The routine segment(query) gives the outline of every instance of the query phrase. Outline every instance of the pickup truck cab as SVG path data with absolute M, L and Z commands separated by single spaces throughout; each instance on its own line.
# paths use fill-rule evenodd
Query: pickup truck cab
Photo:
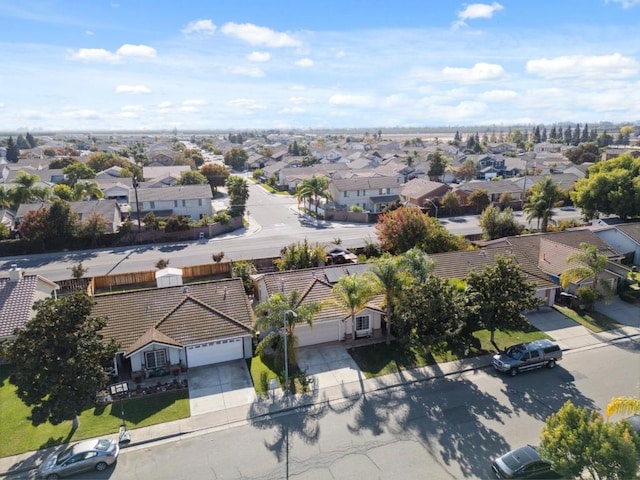
M 555 367 L 557 361 L 562 360 L 562 351 L 558 345 L 547 339 L 543 339 L 525 343 L 519 344 L 511 346 L 502 353 L 494 355 L 492 360 L 492 364 L 495 369 L 499 371 L 508 373 L 512 376 L 516 376 L 519 372 L 543 367 L 544 366 L 551 368 Z

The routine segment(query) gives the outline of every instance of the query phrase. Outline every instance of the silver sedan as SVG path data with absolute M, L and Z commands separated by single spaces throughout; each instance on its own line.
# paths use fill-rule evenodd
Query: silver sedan
M 91 470 L 103 471 L 116 461 L 119 451 L 118 443 L 114 440 L 102 439 L 92 439 L 83 441 L 68 446 L 60 452 L 55 452 L 48 456 L 38 469 L 38 477 L 52 480 Z

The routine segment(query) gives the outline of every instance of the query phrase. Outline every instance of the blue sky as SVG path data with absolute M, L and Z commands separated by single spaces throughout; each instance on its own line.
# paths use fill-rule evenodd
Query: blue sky
M 640 121 L 640 0 L 505 0 L 472 4 L 446 0 L 349 1 L 184 0 L 180 2 L 159 0 L 0 0 L 0 130 L 64 130 L 83 131 L 116 130 L 281 128 L 416 127 L 495 125 L 600 121 L 631 122 Z

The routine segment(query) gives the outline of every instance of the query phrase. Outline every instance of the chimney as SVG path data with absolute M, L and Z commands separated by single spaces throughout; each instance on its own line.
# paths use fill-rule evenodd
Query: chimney
M 24 271 L 21 268 L 17 267 L 17 264 L 12 264 L 11 268 L 9 272 L 11 282 L 18 282 L 22 279 L 24 275 Z
M 226 300 L 227 296 L 227 288 L 225 285 L 224 290 L 223 299 Z

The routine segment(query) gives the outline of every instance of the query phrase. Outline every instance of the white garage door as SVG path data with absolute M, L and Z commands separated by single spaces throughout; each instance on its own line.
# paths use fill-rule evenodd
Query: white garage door
M 187 363 L 188 367 L 194 367 L 224 362 L 243 358 L 243 343 L 242 338 L 230 339 L 210 342 L 193 346 L 186 347 L 187 359 Z
M 339 322 L 335 321 L 330 322 L 314 323 L 312 327 L 306 324 L 296 326 L 295 334 L 298 339 L 298 346 L 306 346 L 335 341 L 340 340 L 339 335 Z

